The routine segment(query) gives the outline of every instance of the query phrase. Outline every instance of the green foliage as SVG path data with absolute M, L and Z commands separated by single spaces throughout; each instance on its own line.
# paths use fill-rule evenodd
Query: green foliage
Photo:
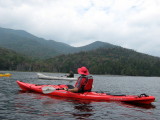
M 119 47 L 115 47 L 117 48 L 99 48 L 99 49 L 86 52 L 82 52 L 73 54 L 66 55 L 62 55 L 52 58 L 44 60 L 34 60 L 30 58 L 16 53 L 10 50 L 0 48 L 0 70 L 8 70 L 29 71 L 33 71 L 54 72 L 68 72 L 71 70 L 75 72 L 73 73 L 77 73 L 77 68 L 78 68 L 82 66 L 86 66 L 89 70 L 91 74 L 101 74 L 120 75 L 141 76 L 160 76 L 160 58 L 151 56 L 144 54 L 139 53 L 132 50 L 127 49 Z
M 33 62 L 31 59 L 22 55 L 18 54 L 17 53 L 10 50 L 5 49 L 1 48 L 0 49 L 0 70 L 20 70 L 27 71 L 25 70 L 30 71 L 31 71 L 31 66 Z
M 139 53 L 132 50 L 127 49 L 119 47 L 115 47 L 117 48 L 99 48 L 99 49 L 87 52 L 81 52 L 76 54 L 64 55 L 63 55 L 50 59 L 43 61 L 48 64 L 48 71 L 57 72 L 68 72 L 69 70 L 73 70 L 76 74 L 77 72 L 77 68 L 82 66 L 86 66 L 92 74 L 103 74 L 122 75 L 141 76 L 160 76 L 160 58 L 151 56 L 144 54 Z

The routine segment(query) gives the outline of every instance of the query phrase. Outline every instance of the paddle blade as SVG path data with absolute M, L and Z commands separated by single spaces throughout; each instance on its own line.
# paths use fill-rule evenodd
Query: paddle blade
M 46 86 L 42 88 L 42 92 L 45 94 L 51 93 L 55 91 L 56 89 L 54 87 L 48 86 Z

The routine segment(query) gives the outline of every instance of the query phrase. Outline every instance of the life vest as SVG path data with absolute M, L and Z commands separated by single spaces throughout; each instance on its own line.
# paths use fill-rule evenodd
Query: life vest
M 91 91 L 93 82 L 93 77 L 91 76 L 80 76 L 75 84 L 75 88 L 76 86 L 79 90 L 79 92 Z

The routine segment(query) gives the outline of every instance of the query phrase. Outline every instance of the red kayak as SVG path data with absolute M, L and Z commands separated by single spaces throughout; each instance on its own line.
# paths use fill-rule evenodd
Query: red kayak
M 75 93 L 68 91 L 63 90 L 64 87 L 68 88 L 68 86 L 66 85 L 40 85 L 27 83 L 19 81 L 17 81 L 17 83 L 22 90 L 25 91 L 31 91 L 40 93 L 53 96 L 57 96 L 70 98 L 74 98 L 86 100 L 104 101 L 115 101 L 128 102 L 142 104 L 150 104 L 155 101 L 155 97 L 153 96 L 149 96 L 145 94 L 137 95 L 113 95 L 105 93 L 92 92 L 76 93 Z

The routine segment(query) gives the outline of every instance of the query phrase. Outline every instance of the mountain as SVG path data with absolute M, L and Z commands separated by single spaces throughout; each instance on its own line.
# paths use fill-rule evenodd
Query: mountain
M 54 56 L 60 53 L 57 52 L 59 51 L 57 51 L 52 47 L 53 48 L 49 47 L 49 48 L 44 44 L 41 42 L 45 41 L 41 38 L 36 37 L 24 31 L 16 30 L 1 28 L 0 29 L 0 47 L 7 48 L 15 51 L 19 53 L 34 57 L 39 57 L 43 56 L 45 59 L 45 57 L 49 57 L 51 53 L 53 57 Z
M 103 46 L 93 50 L 88 51 L 84 51 L 77 53 L 69 54 L 65 54 L 57 56 L 55 56 L 52 58 L 42 60 L 38 59 L 34 59 L 4 48 L 0 48 L 0 70 L 9 70 L 28 71 L 32 71 L 53 72 L 60 72 L 65 73 L 70 71 L 71 70 L 75 72 L 73 73 L 77 73 L 77 68 L 81 67 L 82 66 L 86 66 L 89 70 L 91 74 L 100 74 L 121 75 L 142 76 L 160 76 L 160 58 L 137 52 L 133 50 L 127 49 L 120 47 L 112 47 L 108 48 Z M 92 48 L 93 44 L 98 44 L 96 43 L 92 43 L 91 46 Z M 87 46 L 89 48 L 90 45 Z
M 48 58 L 63 54 L 73 53 L 82 51 L 86 51 L 95 49 L 101 47 L 108 47 L 106 48 L 116 47 L 116 46 L 106 43 L 98 41 L 88 45 L 81 47 L 73 47 L 67 44 L 59 42 L 57 42 L 53 40 L 46 40 L 42 38 L 37 37 L 25 31 L 21 30 L 17 30 L 2 28 L 0 28 L 0 47 L 1 47 L 13 50 L 19 53 L 36 58 Z
M 31 59 L 23 55 L 17 53 L 11 50 L 6 49 L 4 48 L 0 48 L 0 70 L 29 70 L 31 65 L 33 62 Z
M 117 47 L 113 48 L 97 48 L 99 49 L 83 52 L 81 52 L 69 55 L 63 55 L 48 59 L 43 62 L 48 64 L 44 67 L 46 67 L 45 71 L 56 72 L 68 72 L 72 69 L 76 74 L 77 72 L 77 68 L 82 67 L 80 66 L 85 66 L 90 69 L 89 70 L 91 74 L 102 74 L 121 75 L 141 76 L 160 76 L 160 59 L 159 57 L 155 57 L 145 54 L 139 53 L 133 50 L 127 49 L 120 47 Z
M 101 74 L 122 75 L 145 76 L 160 76 L 160 58 L 137 52 L 136 51 L 124 48 L 107 43 L 99 41 L 80 47 L 73 47 L 67 44 L 59 42 L 52 40 L 46 40 L 42 38 L 37 37 L 27 32 L 21 30 L 17 30 L 2 28 L 0 28 L 0 70 L 9 70 L 30 71 L 34 71 L 57 72 L 68 72 L 72 69 L 77 74 L 77 68 L 82 66 L 86 66 L 92 74 Z M 31 59 L 33 58 L 42 58 L 40 59 Z
M 105 42 L 97 41 L 95 42 L 94 42 L 90 44 L 85 46 L 79 47 L 76 48 L 76 52 L 85 51 L 96 50 L 94 49 L 101 48 L 113 48 L 118 46 L 116 46 Z M 75 53 L 75 52 L 74 51 L 74 53 Z

